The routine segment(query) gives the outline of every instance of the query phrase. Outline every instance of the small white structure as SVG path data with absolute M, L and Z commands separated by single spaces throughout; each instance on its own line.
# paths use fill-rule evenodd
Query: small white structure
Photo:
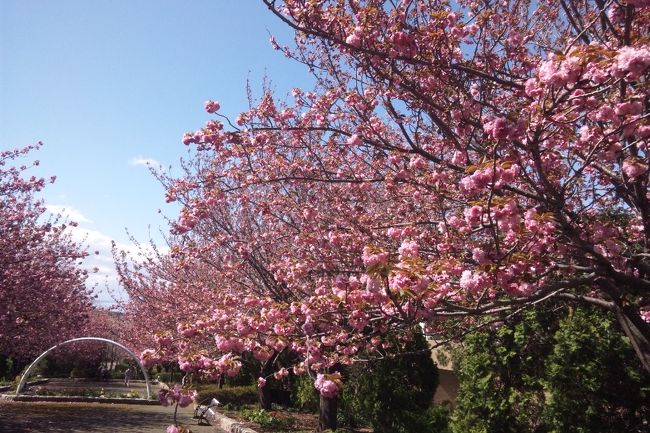
M 121 344 L 109 339 L 98 337 L 80 337 L 60 343 L 48 349 L 35 359 L 29 366 L 21 378 L 20 382 L 16 390 L 16 396 L 20 395 L 32 371 L 36 366 L 48 353 L 57 348 L 74 342 L 85 341 L 98 341 L 108 343 L 118 347 L 127 352 L 136 362 L 140 368 L 144 376 L 146 385 L 147 399 L 151 399 L 151 393 L 150 384 L 147 371 L 142 364 L 138 356 L 129 349 Z

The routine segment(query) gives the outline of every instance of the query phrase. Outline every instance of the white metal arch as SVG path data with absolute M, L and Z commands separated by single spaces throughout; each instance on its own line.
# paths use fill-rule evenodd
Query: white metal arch
M 21 391 L 22 391 L 31 372 L 36 366 L 48 353 L 57 348 L 74 342 L 83 341 L 99 341 L 108 343 L 118 347 L 126 351 L 136 362 L 140 368 L 144 376 L 146 385 L 147 395 L 147 399 L 151 399 L 151 390 L 147 371 L 142 364 L 138 356 L 129 349 L 121 344 L 109 339 L 97 337 L 81 337 L 79 338 L 71 339 L 53 346 L 44 352 L 31 363 L 21 378 L 21 379 L 16 391 L 16 396 L 20 395 Z

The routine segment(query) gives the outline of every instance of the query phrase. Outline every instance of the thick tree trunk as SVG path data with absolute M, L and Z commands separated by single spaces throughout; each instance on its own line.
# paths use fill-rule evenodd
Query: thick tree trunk
M 258 401 L 261 409 L 267 410 L 271 410 L 271 405 L 272 401 L 271 394 L 271 390 L 269 385 L 261 387 L 258 387 Z
M 321 432 L 329 429 L 334 431 L 337 427 L 337 417 L 338 401 L 338 397 L 331 398 L 327 398 L 320 395 L 319 420 L 318 431 Z
M 264 386 L 260 387 L 258 385 L 258 401 L 261 409 L 267 410 L 271 410 L 272 398 L 271 388 L 270 383 L 268 383 Z M 260 364 L 259 374 L 253 376 L 256 381 L 258 377 L 259 378 L 269 378 L 269 382 L 271 378 L 269 377 L 272 370 L 272 366 L 275 359 L 272 356 L 272 358 Z
M 644 369 L 650 373 L 650 325 L 646 322 L 642 318 L 635 309 L 628 306 L 616 306 L 615 311 L 618 321 L 627 337 L 628 337 L 635 352 Z

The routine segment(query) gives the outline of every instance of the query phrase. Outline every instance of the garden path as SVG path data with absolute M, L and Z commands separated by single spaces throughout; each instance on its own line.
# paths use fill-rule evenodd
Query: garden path
M 83 403 L 17 402 L 0 400 L 0 432 L 7 433 L 116 433 L 164 433 L 173 418 L 173 408 L 160 406 L 93 403 Z M 192 419 L 193 407 L 179 408 L 178 420 L 182 424 L 189 426 L 193 433 L 227 433 L 213 426 L 198 426 L 196 420 Z

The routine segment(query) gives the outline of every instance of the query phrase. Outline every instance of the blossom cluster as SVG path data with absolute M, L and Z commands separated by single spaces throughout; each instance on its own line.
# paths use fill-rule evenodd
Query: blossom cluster
M 173 388 L 169 389 L 161 389 L 158 394 L 158 399 L 163 406 L 168 406 L 176 404 L 181 407 L 186 407 L 193 403 L 196 398 L 197 394 L 196 390 L 184 390 L 180 385 L 176 384 Z
M 322 396 L 329 398 L 333 398 L 337 396 L 340 392 L 342 388 L 342 378 L 340 373 L 338 372 L 331 374 L 318 374 L 314 384 L 316 388 Z

